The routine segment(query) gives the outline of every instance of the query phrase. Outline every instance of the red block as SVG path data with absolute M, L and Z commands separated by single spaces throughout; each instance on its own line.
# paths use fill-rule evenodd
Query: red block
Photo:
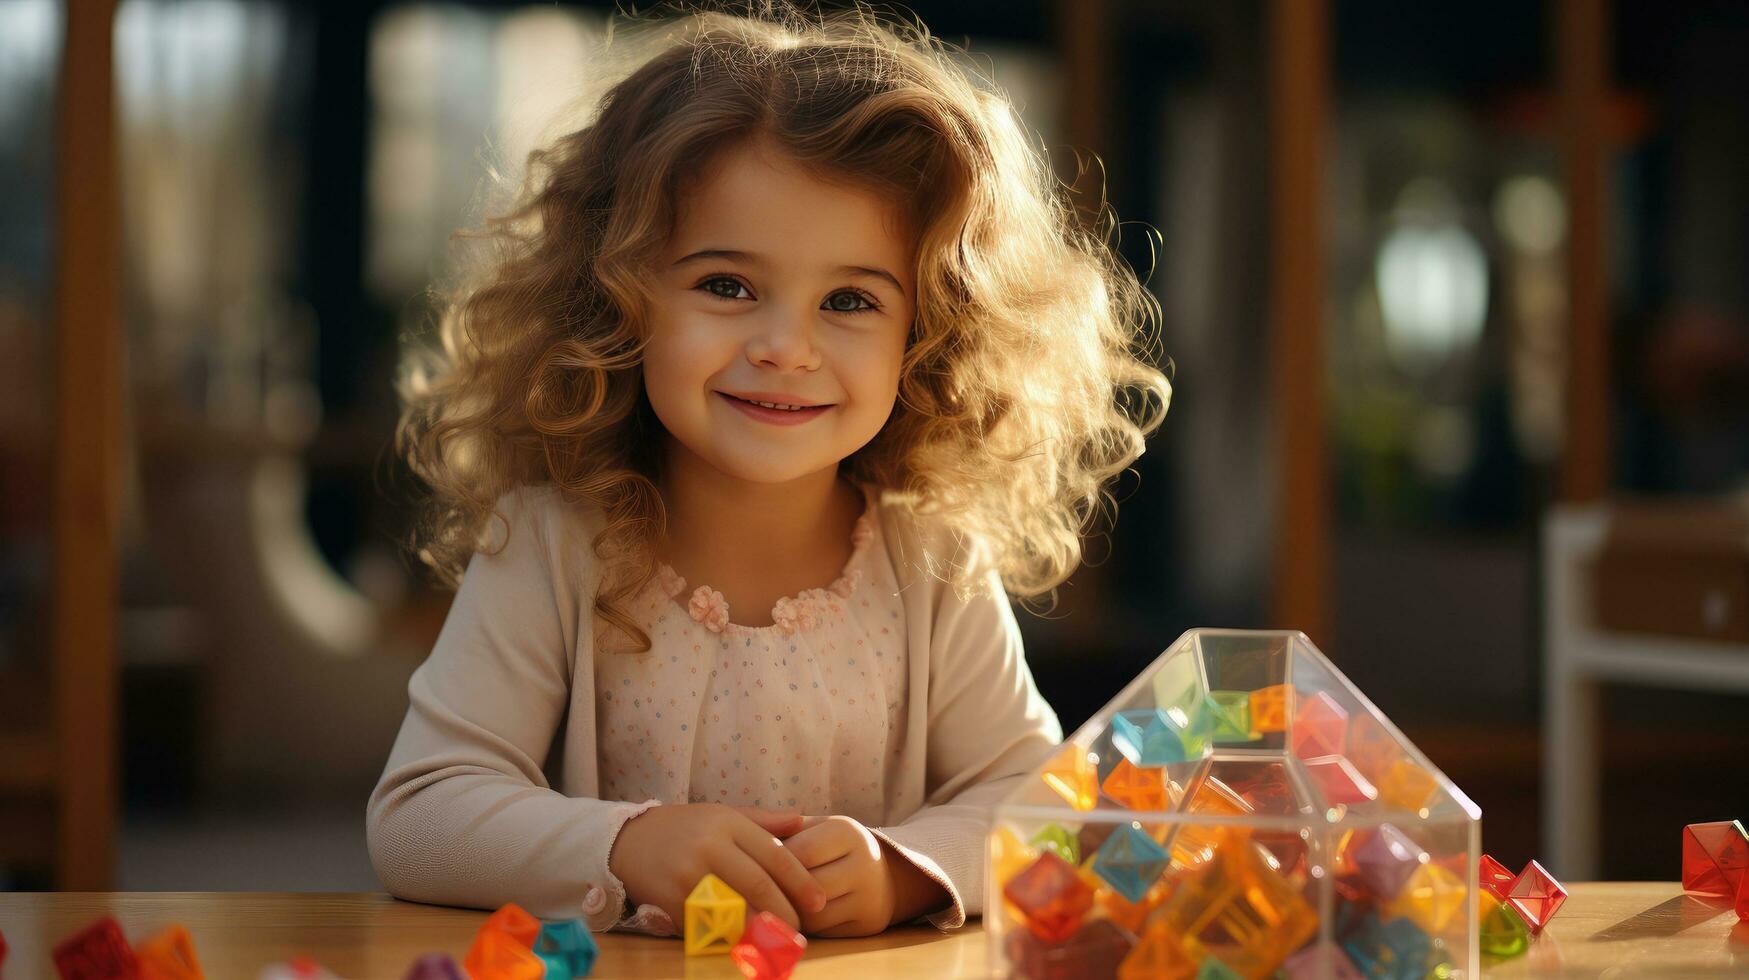
M 1478 875 L 1480 888 L 1499 901 L 1506 902 L 1516 878 L 1507 868 L 1487 854 L 1483 854 L 1480 860 Z
M 1331 806 L 1359 804 L 1371 801 L 1377 797 L 1377 789 L 1342 755 L 1331 755 L 1305 759 L 1306 771 L 1320 789 L 1326 802 Z
M 1749 875 L 1745 875 L 1737 894 L 1735 904 L 1735 911 L 1740 920 L 1749 922 Z M 3 943 L 0 943 L 0 958 L 3 958 L 4 948 Z
M 1070 864 L 1052 852 L 1046 851 L 1008 882 L 1004 889 L 1004 896 L 1021 914 L 1030 930 L 1046 942 L 1059 942 L 1071 936 L 1080 926 L 1093 901 L 1093 891 Z
M 1006 938 L 1005 950 L 1013 976 L 1036 980 L 1082 980 L 1095 977 L 1115 977 L 1136 944 L 1135 937 L 1107 919 L 1094 919 L 1063 942 L 1044 942 L 1025 930 L 1011 931 Z
M 1325 692 L 1320 691 L 1309 697 L 1303 698 L 1290 728 L 1290 746 L 1295 755 L 1305 758 L 1344 754 L 1349 713 Z
M 1567 890 L 1536 861 L 1532 860 L 1520 873 L 1508 892 L 1507 900 L 1522 915 L 1533 934 L 1539 933 L 1567 899 Z
M 1682 866 L 1682 884 L 1686 891 L 1731 898 L 1735 898 L 1749 867 L 1749 836 L 1739 821 L 1688 824 L 1683 833 Z
M 83 931 L 69 938 L 54 948 L 52 956 L 61 980 L 139 980 L 139 964 L 114 917 L 106 916 Z
M 739 943 L 732 947 L 729 955 L 747 980 L 786 980 L 807 949 L 807 941 L 771 912 L 762 911 L 746 925 Z

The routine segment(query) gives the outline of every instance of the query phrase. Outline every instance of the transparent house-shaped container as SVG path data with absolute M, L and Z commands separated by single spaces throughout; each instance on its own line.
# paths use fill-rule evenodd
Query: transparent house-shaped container
M 1477 904 L 1480 811 L 1299 632 L 1204 630 L 1186 632 L 996 808 L 987 851 L 985 923 L 996 975 L 1026 977 L 1475 977 L 1479 975 Z

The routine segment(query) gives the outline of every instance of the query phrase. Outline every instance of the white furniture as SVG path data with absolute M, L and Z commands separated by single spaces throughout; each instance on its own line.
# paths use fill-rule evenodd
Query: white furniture
M 1545 646 L 1542 847 L 1545 863 L 1565 881 L 1599 879 L 1600 759 L 1601 742 L 1600 687 L 1603 683 L 1707 691 L 1749 691 L 1749 645 L 1607 631 L 1595 625 L 1590 569 L 1605 545 L 1611 514 L 1606 504 L 1552 508 L 1543 527 Z

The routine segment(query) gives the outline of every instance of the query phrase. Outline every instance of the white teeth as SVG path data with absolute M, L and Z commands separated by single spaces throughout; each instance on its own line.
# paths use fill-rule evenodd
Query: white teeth
M 771 409 L 787 411 L 798 411 L 802 410 L 803 406 L 788 405 L 755 400 L 748 400 L 750 403 Z

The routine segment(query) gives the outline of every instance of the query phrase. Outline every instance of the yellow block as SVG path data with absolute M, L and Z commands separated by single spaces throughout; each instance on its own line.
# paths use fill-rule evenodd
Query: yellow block
M 726 953 L 740 940 L 745 926 L 746 904 L 743 898 L 714 874 L 706 874 L 685 900 L 684 923 L 685 950 L 687 955 Z

